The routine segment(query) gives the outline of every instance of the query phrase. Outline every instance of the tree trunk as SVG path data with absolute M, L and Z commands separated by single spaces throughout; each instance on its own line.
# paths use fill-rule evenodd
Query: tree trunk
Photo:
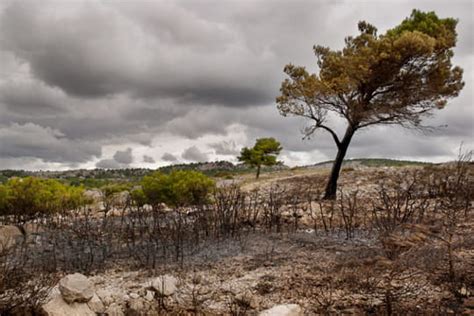
M 261 167 L 259 164 L 257 167 L 256 179 L 258 179 L 260 175 L 260 171 Z
M 345 156 L 351 140 L 356 130 L 350 126 L 346 130 L 343 140 L 338 144 L 338 150 L 337 155 L 332 168 L 329 180 L 327 184 L 325 192 L 324 199 L 330 200 L 336 198 L 337 188 L 337 183 L 343 161 Z

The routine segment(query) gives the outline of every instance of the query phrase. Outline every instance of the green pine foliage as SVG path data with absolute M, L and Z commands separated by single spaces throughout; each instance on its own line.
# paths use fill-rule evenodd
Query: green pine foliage
M 18 178 L 14 177 L 9 179 L 6 183 L 0 185 L 0 215 L 12 217 L 16 223 L 23 223 L 34 218 L 72 210 L 91 203 L 84 195 L 84 191 L 83 187 L 77 187 L 66 185 L 57 180 L 51 179 L 44 179 L 33 177 Z
M 146 202 L 156 208 L 162 203 L 171 206 L 182 206 L 197 205 L 206 202 L 209 194 L 215 188 L 215 182 L 210 178 L 199 172 L 187 170 L 175 170 L 168 174 L 165 174 L 158 171 L 148 176 L 145 176 L 141 182 L 143 193 L 139 191 L 134 191 L 134 195 L 141 199 L 145 197 Z
M 239 155 L 238 160 L 248 165 L 257 169 L 256 177 L 258 178 L 260 174 L 260 170 L 262 166 L 272 166 L 278 164 L 277 157 L 282 149 L 282 148 L 279 142 L 273 138 L 259 138 L 255 143 L 254 147 L 250 148 L 246 147 L 242 148 L 240 156 Z

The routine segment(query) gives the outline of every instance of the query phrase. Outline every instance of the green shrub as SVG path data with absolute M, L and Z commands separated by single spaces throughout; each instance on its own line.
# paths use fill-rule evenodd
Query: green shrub
M 200 172 L 185 170 L 176 170 L 167 175 L 160 172 L 156 172 L 148 176 L 144 177 L 141 183 L 143 192 L 148 203 L 156 208 L 160 203 L 164 203 L 170 206 L 185 206 L 202 204 L 206 202 L 210 191 L 216 186 L 213 180 Z
M 0 184 L 0 215 L 6 214 L 7 213 L 8 205 L 8 189 L 6 185 Z
M 220 178 L 229 179 L 233 179 L 233 176 L 231 172 L 227 171 L 219 171 L 213 176 Z
M 131 198 L 135 206 L 141 207 L 147 204 L 147 198 L 142 188 L 137 188 L 135 189 L 134 189 L 130 192 Z
M 65 185 L 56 180 L 50 179 L 42 179 L 34 177 L 27 177 L 23 178 L 10 178 L 4 185 L 0 185 L 0 215 L 13 216 L 18 223 L 24 222 L 37 216 L 52 214 L 78 208 L 88 203 L 87 199 L 83 195 L 83 188 Z

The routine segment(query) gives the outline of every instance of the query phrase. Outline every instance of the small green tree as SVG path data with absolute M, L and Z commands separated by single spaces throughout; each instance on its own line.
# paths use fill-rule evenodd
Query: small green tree
M 280 143 L 273 138 L 259 138 L 256 142 L 253 148 L 246 147 L 242 148 L 240 156 L 239 155 L 238 160 L 244 163 L 253 167 L 257 168 L 256 177 L 258 179 L 260 175 L 261 166 L 270 166 L 274 165 L 278 163 L 277 157 L 282 149 Z

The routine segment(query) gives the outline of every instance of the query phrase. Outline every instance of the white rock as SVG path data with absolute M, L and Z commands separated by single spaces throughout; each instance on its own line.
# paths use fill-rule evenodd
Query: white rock
M 18 227 L 11 225 L 6 225 L 4 226 L 0 226 L 0 250 L 5 249 L 7 249 L 15 245 L 17 241 L 23 237 L 23 235 Z
M 108 316 L 124 316 L 124 312 L 122 310 L 121 306 L 116 303 L 114 303 L 110 305 L 105 312 Z
M 158 277 L 151 281 L 151 283 L 150 287 L 156 291 L 160 294 L 164 296 L 169 296 L 173 294 L 177 291 L 177 288 L 178 280 L 174 277 L 170 275 L 164 275 Z
M 94 295 L 88 303 L 87 303 L 90 309 L 96 313 L 104 313 L 105 311 L 105 307 L 103 303 L 99 297 L 95 294 Z
M 140 295 L 136 293 L 130 293 L 129 296 L 131 299 L 136 299 L 140 297 Z
M 88 302 L 94 295 L 94 288 L 92 282 L 89 281 L 87 277 L 83 275 L 78 273 L 74 273 L 66 276 L 60 280 L 59 285 L 59 289 L 61 293 L 64 300 L 69 303 L 78 302 Z
M 154 299 L 154 292 L 153 292 L 149 290 L 148 291 L 147 289 L 146 294 L 144 298 L 148 301 L 153 301 Z
M 75 303 L 69 304 L 65 302 L 60 294 L 57 294 L 54 298 L 47 303 L 42 306 L 42 311 L 45 316 L 94 316 L 97 314 L 93 311 L 92 311 L 86 303 Z
M 110 305 L 115 302 L 114 301 L 113 296 L 110 290 L 101 288 L 96 291 L 97 295 L 104 304 L 108 306 L 109 305 Z
M 124 288 L 118 287 L 114 287 L 110 289 L 110 290 L 112 294 L 112 298 L 116 303 L 120 303 L 129 299 L 130 299 L 127 293 Z
M 296 304 L 283 304 L 281 305 L 277 305 L 269 309 L 263 311 L 259 313 L 259 316 L 299 316 L 303 315 L 302 310 L 300 306 Z
M 139 298 L 137 299 L 133 299 L 129 301 L 128 306 L 127 315 L 143 315 L 146 310 L 148 309 L 143 298 Z

